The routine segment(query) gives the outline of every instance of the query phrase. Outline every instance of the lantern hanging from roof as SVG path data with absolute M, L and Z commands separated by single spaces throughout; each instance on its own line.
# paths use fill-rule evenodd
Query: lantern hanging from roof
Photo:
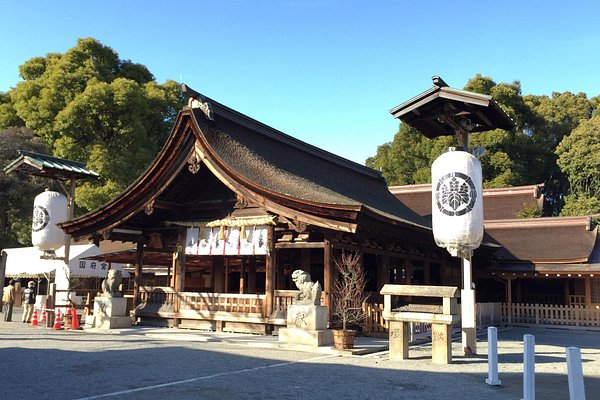
M 59 223 L 67 221 L 67 214 L 68 202 L 66 196 L 60 193 L 52 191 L 45 191 L 35 197 L 34 202 L 32 228 L 32 242 L 35 247 L 44 251 L 51 250 L 55 250 L 65 244 L 65 236 L 62 230 L 55 225 Z
M 464 258 L 471 257 L 474 249 L 478 248 L 482 241 L 484 229 L 483 219 L 482 176 L 481 164 L 477 158 L 465 151 L 456 151 L 452 149 L 436 159 L 432 165 L 432 221 L 434 238 L 438 246 L 446 248 L 452 256 Z

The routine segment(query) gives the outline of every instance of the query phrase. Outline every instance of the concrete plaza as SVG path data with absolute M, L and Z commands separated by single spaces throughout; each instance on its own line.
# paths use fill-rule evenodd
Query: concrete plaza
M 432 365 L 430 359 L 431 349 L 428 343 L 411 347 L 409 360 L 399 361 L 389 360 L 384 339 L 360 337 L 357 347 L 370 351 L 364 355 L 342 354 L 327 348 L 317 350 L 297 347 L 280 347 L 276 337 L 145 327 L 107 331 L 57 331 L 16 322 L 0 322 L 0 375 L 4 384 L 0 387 L 0 398 L 7 399 L 215 399 L 412 399 L 518 399 L 522 397 L 522 334 L 531 333 L 536 337 L 536 399 L 569 399 L 568 392 L 565 347 L 574 346 L 581 348 L 587 398 L 592 399 L 600 390 L 600 332 L 517 328 L 499 330 L 499 369 L 502 386 L 491 387 L 484 383 L 487 376 L 487 344 L 485 335 L 478 338 L 479 355 L 461 356 L 459 342 L 453 342 L 454 363 L 447 365 Z M 12 320 L 21 321 L 18 308 Z

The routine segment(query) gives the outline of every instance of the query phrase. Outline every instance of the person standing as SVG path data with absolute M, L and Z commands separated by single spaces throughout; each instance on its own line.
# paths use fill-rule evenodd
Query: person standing
M 22 323 L 29 323 L 31 319 L 36 298 L 35 285 L 34 281 L 28 281 L 28 287 L 24 289 L 22 296 L 24 311 L 23 310 Z
M 4 322 L 12 322 L 12 316 L 13 308 L 15 297 L 15 288 L 14 286 L 15 282 L 12 278 L 9 282 L 9 285 L 4 288 L 3 296 L 2 300 L 5 305 L 4 318 Z

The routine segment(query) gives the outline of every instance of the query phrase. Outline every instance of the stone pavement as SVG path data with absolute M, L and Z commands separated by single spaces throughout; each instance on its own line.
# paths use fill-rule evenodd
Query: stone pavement
M 565 348 L 573 345 L 581 349 L 587 398 L 594 399 L 600 391 L 600 332 L 518 328 L 499 329 L 500 387 L 490 387 L 484 383 L 487 373 L 487 344 L 485 335 L 478 337 L 478 355 L 462 356 L 459 341 L 453 342 L 453 363 L 449 365 L 435 365 L 431 363 L 431 346 L 427 343 L 411 346 L 410 359 L 401 361 L 389 360 L 386 349 L 387 339 L 359 337 L 355 346 L 368 354 L 360 355 L 342 352 L 326 347 L 317 349 L 294 346 L 281 346 L 275 336 L 267 336 L 146 327 L 106 331 L 56 331 L 15 322 L 9 323 L 0 322 L 0 376 L 10 384 L 0 388 L 0 398 L 91 398 L 195 399 L 199 398 L 274 399 L 330 398 L 361 399 L 370 398 L 445 399 L 518 399 L 522 397 L 522 338 L 527 332 L 536 336 L 536 398 L 546 400 L 568 399 L 568 390 Z M 15 309 L 13 320 L 20 321 L 20 309 Z M 30 380 L 37 383 L 36 388 L 26 384 Z M 31 371 L 31 365 L 37 365 L 40 371 Z M 308 385 L 305 393 L 299 390 Z

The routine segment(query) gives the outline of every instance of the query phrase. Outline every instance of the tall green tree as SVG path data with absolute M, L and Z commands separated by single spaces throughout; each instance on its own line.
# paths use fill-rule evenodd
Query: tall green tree
M 10 102 L 5 108 L 7 117 L 11 116 L 10 111 L 14 109 L 14 121 L 22 123 L 43 139 L 54 156 L 82 162 L 100 174 L 101 178 L 93 182 L 86 182 L 78 187 L 75 202 L 80 210 L 88 211 L 101 205 L 120 192 L 138 176 L 154 157 L 168 135 L 175 117 L 183 103 L 178 84 L 172 80 L 159 85 L 145 66 L 121 59 L 115 51 L 94 39 L 78 39 L 76 45 L 63 54 L 52 53 L 26 61 L 20 68 L 21 82 L 9 92 Z M 2 116 L 2 105 L 0 97 L 0 119 Z
M 584 120 L 568 135 L 564 136 L 556 150 L 558 157 L 558 165 L 568 179 L 569 185 L 569 191 L 565 198 L 565 205 L 562 211 L 562 215 L 580 215 L 600 213 L 600 114 L 588 120 Z
M 0 249 L 31 243 L 31 223 L 34 197 L 43 190 L 48 183 L 40 179 L 25 179 L 15 174 L 5 174 L 3 168 L 19 156 L 18 150 L 24 150 L 44 153 L 46 149 L 44 143 L 29 130 L 23 127 L 10 127 L 0 130 L 0 178 Z
M 557 215 L 569 191 L 569 180 L 558 165 L 556 149 L 559 143 L 583 121 L 589 120 L 600 104 L 599 96 L 588 101 L 586 94 L 560 93 L 554 93 L 550 96 L 522 95 L 520 81 L 498 84 L 490 78 L 479 74 L 469 80 L 464 90 L 491 95 L 515 122 L 516 128 L 511 131 L 496 130 L 471 134 L 471 146 L 482 146 L 487 152 L 481 157 L 484 187 L 489 188 L 545 183 L 546 215 Z M 393 141 L 379 146 L 376 155 L 367 159 L 367 165 L 381 171 L 390 185 L 401 184 L 426 183 L 430 180 L 429 169 L 433 160 L 443 152 L 444 148 L 452 143 L 453 139 L 448 137 L 431 140 L 425 138 L 402 123 Z

